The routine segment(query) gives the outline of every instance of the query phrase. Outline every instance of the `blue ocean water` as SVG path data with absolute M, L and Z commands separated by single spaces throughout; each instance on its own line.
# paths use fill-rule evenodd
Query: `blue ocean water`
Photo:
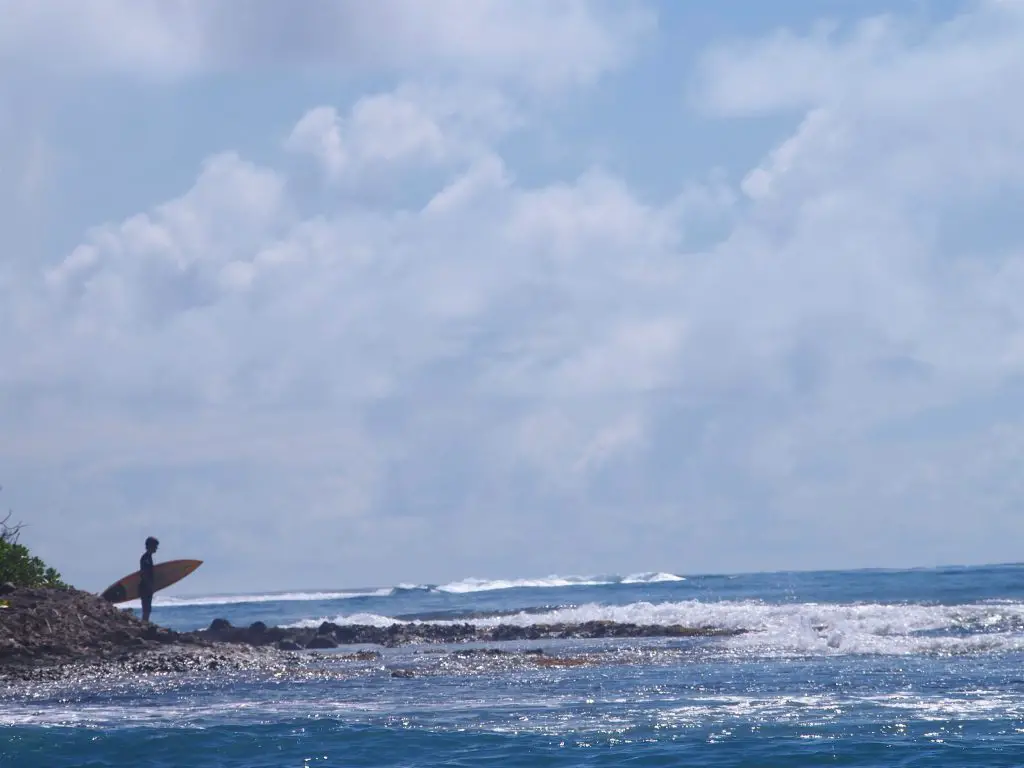
M 471 621 L 479 624 L 573 622 L 593 619 L 745 628 L 750 632 L 733 637 L 632 640 L 555 640 L 508 644 L 513 648 L 541 648 L 550 656 L 588 663 L 546 666 L 509 662 L 512 656 L 486 658 L 424 653 L 425 647 L 384 649 L 379 660 L 338 662 L 339 674 L 156 675 L 148 678 L 11 688 L 0 695 L 0 766 L 182 766 L 303 768 L 307 766 L 822 766 L 1024 766 L 1024 566 L 1005 565 L 930 569 L 730 575 L 647 574 L 507 581 L 471 580 L 445 585 L 240 596 L 167 597 L 157 598 L 153 620 L 181 630 L 202 627 L 221 616 L 240 626 L 259 619 L 269 624 L 365 623 Z M 392 677 L 394 669 L 412 670 L 413 677 Z

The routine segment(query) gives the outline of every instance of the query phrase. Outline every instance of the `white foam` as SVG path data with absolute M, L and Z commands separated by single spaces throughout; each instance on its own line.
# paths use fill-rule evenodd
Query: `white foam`
M 404 591 L 434 591 L 455 594 L 466 594 L 478 592 L 519 588 L 548 588 L 582 586 L 601 586 L 619 584 L 647 584 L 685 581 L 684 577 L 664 572 L 643 572 L 622 577 L 616 576 L 566 576 L 552 575 L 540 578 L 498 579 L 468 578 L 438 586 L 419 584 L 402 583 L 392 588 L 382 588 L 365 591 L 324 591 L 213 595 L 178 597 L 157 595 L 154 599 L 154 606 L 174 607 L 298 601 L 340 600 L 362 597 L 388 597 Z M 139 600 L 123 604 L 130 607 L 139 607 Z
M 1018 719 L 1024 712 L 1024 698 L 1002 691 L 980 691 L 931 695 L 905 692 L 870 695 L 846 695 L 811 693 L 796 695 L 768 696 L 725 694 L 694 697 L 684 704 L 659 711 L 656 715 L 660 726 L 691 726 L 712 721 L 741 721 L 758 720 L 821 723 L 842 719 L 849 710 L 856 709 L 863 717 L 888 724 L 894 720 L 953 721 L 965 719 Z
M 214 724 L 285 720 L 312 716 L 344 718 L 348 722 L 377 723 L 399 711 L 410 724 L 428 728 L 504 732 L 508 731 L 563 734 L 570 728 L 577 732 L 612 733 L 652 724 L 656 729 L 682 729 L 734 723 L 775 723 L 796 726 L 840 722 L 854 712 L 858 719 L 887 727 L 908 720 L 941 723 L 974 720 L 1017 722 L 1024 716 L 1024 696 L 1003 690 L 980 690 L 930 694 L 906 691 L 872 694 L 807 692 L 783 694 L 727 693 L 647 698 L 646 707 L 625 712 L 620 707 L 629 700 L 595 696 L 581 709 L 575 696 L 555 693 L 517 696 L 513 706 L 503 694 L 416 703 L 385 689 L 367 689 L 367 697 L 263 698 L 239 701 L 170 700 L 161 705 L 130 707 L 76 703 L 7 702 L 0 712 L 0 726 L 40 726 L 64 728 L 137 728 L 169 725 L 178 728 L 204 728 Z M 486 706 L 488 717 L 473 709 Z
M 517 588 L 544 588 L 578 586 L 596 586 L 610 584 L 615 582 L 597 577 L 551 575 L 543 578 L 530 578 L 503 580 L 499 579 L 486 579 L 470 578 L 438 586 L 437 591 L 459 594 L 476 592 Z
M 469 578 L 439 586 L 438 591 L 458 594 L 517 588 L 546 588 L 584 586 L 601 586 L 619 584 L 634 584 L 685 581 L 685 577 L 663 572 L 644 572 L 623 577 L 617 576 L 589 576 L 571 575 L 567 576 L 553 575 L 540 578 L 502 579 L 491 579 Z
M 639 602 L 623 605 L 586 604 L 538 613 L 526 613 L 468 619 L 416 621 L 411 623 L 447 625 L 466 622 L 483 628 L 504 624 L 521 626 L 562 623 L 575 624 L 591 621 L 609 621 L 656 625 L 676 625 L 750 630 L 745 634 L 721 640 L 728 649 L 760 655 L 823 653 L 830 654 L 954 654 L 991 651 L 1024 650 L 1024 603 L 981 603 L 964 605 L 787 603 L 771 604 L 758 601 L 705 602 L 690 600 L 664 603 Z M 305 620 L 291 626 L 317 626 L 325 620 L 340 624 L 371 624 L 384 627 L 399 620 L 378 614 L 357 614 Z M 972 627 L 973 633 L 935 636 L 920 633 L 957 630 Z
M 378 614 L 368 613 L 356 613 L 329 617 L 312 618 L 302 620 L 289 624 L 282 624 L 286 628 L 312 628 L 319 627 L 324 621 L 340 625 L 369 625 L 379 627 L 387 627 L 396 623 L 404 623 L 396 618 Z M 451 623 L 449 622 L 414 622 L 418 623 Z
M 649 572 L 634 574 L 623 578 L 621 583 L 626 584 L 651 583 L 674 582 L 686 581 L 685 577 L 665 572 Z

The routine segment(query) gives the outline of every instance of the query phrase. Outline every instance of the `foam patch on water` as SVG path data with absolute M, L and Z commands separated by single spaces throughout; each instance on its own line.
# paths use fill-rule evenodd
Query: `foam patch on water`
M 818 726 L 842 722 L 853 712 L 859 721 L 888 727 L 909 722 L 960 723 L 967 721 L 993 721 L 1018 722 L 1024 715 L 1024 696 L 999 690 L 930 694 L 918 692 L 889 692 L 867 695 L 804 692 L 770 695 L 724 693 L 692 696 L 588 698 L 581 708 L 579 696 L 560 694 L 518 697 L 510 704 L 503 692 L 448 701 L 413 702 L 383 689 L 374 689 L 367 700 L 333 697 L 316 699 L 288 697 L 259 698 L 249 701 L 194 699 L 186 705 L 170 700 L 163 705 L 113 706 L 109 704 L 10 702 L 0 711 L 0 726 L 39 726 L 57 728 L 125 729 L 162 727 L 199 728 L 228 724 L 244 727 L 262 722 L 308 723 L 310 719 L 342 718 L 348 723 L 386 724 L 397 716 L 404 726 L 463 733 L 469 728 L 484 732 L 509 732 L 559 734 L 569 730 L 586 733 L 628 732 L 637 729 L 686 729 L 756 723 L 760 728 L 767 725 Z
M 686 581 L 685 577 L 669 573 L 661 572 L 646 572 L 630 575 L 624 578 L 621 583 L 626 584 L 654 583 L 673 582 L 677 582 Z
M 508 615 L 450 620 L 425 620 L 411 623 L 447 625 L 466 622 L 483 628 L 500 625 L 573 624 L 596 621 L 657 625 L 676 625 L 749 630 L 748 634 L 722 640 L 730 649 L 762 655 L 819 653 L 836 654 L 954 654 L 993 651 L 1024 650 L 1024 602 L 989 602 L 965 605 L 792 603 L 773 604 L 756 601 L 703 602 L 691 600 L 659 603 L 640 602 L 623 605 L 584 604 L 538 613 L 525 611 Z M 290 626 L 315 627 L 325 620 L 340 624 L 371 624 L 384 627 L 399 620 L 388 616 L 366 613 L 309 619 Z
M 472 593 L 486 591 L 520 588 L 544 588 L 578 586 L 592 586 L 605 585 L 612 582 L 591 577 L 570 576 L 566 577 L 553 575 L 544 578 L 530 579 L 492 580 L 486 579 L 469 578 L 436 587 L 437 591 L 458 594 Z

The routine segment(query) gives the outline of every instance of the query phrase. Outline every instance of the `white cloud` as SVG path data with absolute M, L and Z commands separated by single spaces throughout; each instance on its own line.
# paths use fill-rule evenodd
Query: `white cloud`
M 596 168 L 569 179 L 526 183 L 499 144 L 521 117 L 494 88 L 402 88 L 300 115 L 285 145 L 315 158 L 334 183 L 320 196 L 306 195 L 296 166 L 264 167 L 231 153 L 214 155 L 179 198 L 87 233 L 81 244 L 28 280 L 0 271 L 15 329 L 0 338 L 14 366 L 0 373 L 0 383 L 23 406 L 0 416 L 9 439 L 0 450 L 13 465 L 69 467 L 68 487 L 84 487 L 129 520 L 135 472 L 168 496 L 148 499 L 136 518 L 149 525 L 175 517 L 182 538 L 194 529 L 216 542 L 223 521 L 266 524 L 292 584 L 321 578 L 313 568 L 336 556 L 348 582 L 422 580 L 446 566 L 454 578 L 488 567 L 519 571 L 697 569 L 874 564 L 1005 557 L 1011 503 L 1018 495 L 1019 424 L 993 425 L 1014 407 L 991 413 L 977 406 L 1024 377 L 1024 240 L 1016 204 L 1024 201 L 1024 111 L 1006 95 L 1020 90 L 1024 17 L 1007 5 L 983 4 L 934 29 L 877 18 L 847 36 L 787 34 L 717 50 L 702 69 L 703 103 L 724 116 L 798 109 L 794 131 L 754 166 L 736 189 L 720 178 L 681 184 L 678 196 L 653 203 L 616 175 Z M 399 203 L 357 193 L 383 170 L 415 190 Z M 502 12 L 540 15 L 551 6 L 580 24 L 587 5 L 527 5 Z M 970 536 L 934 533 L 969 507 L 974 527 Z M 497 4 L 445 23 L 475 26 L 496 22 Z M 500 80 L 501 50 L 526 49 L 513 30 L 488 65 Z M 246 529 L 243 550 L 258 553 L 266 540 Z M 216 555 L 245 573 L 225 540 Z M 75 541 L 89 541 L 86 524 L 68 523 Z M 281 523 L 280 509 L 316 526 Z
M 660 212 L 636 201 L 622 183 L 600 173 L 588 173 L 575 182 L 535 190 L 512 187 L 497 156 L 453 151 L 451 162 L 461 159 L 463 173 L 428 197 L 419 211 L 355 208 L 340 212 L 295 211 L 284 173 L 256 166 L 229 152 L 207 160 L 193 188 L 179 198 L 117 224 L 98 228 L 60 263 L 46 270 L 47 306 L 62 313 L 63 347 L 40 353 L 57 359 L 92 341 L 107 340 L 108 368 L 126 369 L 122 387 L 161 387 L 174 380 L 180 397 L 204 398 L 203 392 L 220 391 L 219 397 L 287 397 L 288 387 L 327 348 L 336 352 L 315 376 L 326 387 L 358 397 L 414 391 L 417 371 L 447 357 L 467 355 L 476 333 L 499 333 L 492 342 L 552 346 L 553 357 L 545 363 L 524 347 L 510 356 L 511 369 L 498 362 L 477 371 L 484 391 L 536 392 L 553 386 L 565 392 L 658 386 L 660 360 L 671 359 L 679 338 L 678 322 L 611 311 L 606 321 L 561 331 L 546 322 L 577 306 L 601 314 L 619 288 L 651 281 L 643 267 L 673 244 L 672 211 Z M 230 392 L 202 383 L 213 372 L 176 354 L 151 369 L 136 364 L 166 351 L 147 351 L 148 333 L 158 333 L 194 355 L 211 345 L 217 350 L 217 377 L 238 383 Z M 564 302 L 551 318 L 537 306 L 523 319 L 540 325 L 525 333 L 509 332 L 504 304 L 530 298 L 537 288 Z M 459 129 L 435 126 L 439 144 L 455 146 Z M 608 378 L 623 355 L 630 356 L 631 378 Z M 380 155 L 356 142 L 355 163 L 370 162 Z M 302 135 L 313 111 L 300 119 L 292 136 Z M 402 135 L 395 158 L 413 145 Z M 579 281 L 580 267 L 594 271 L 593 278 Z M 108 385 L 107 373 L 100 373 L 97 388 Z M 526 366 L 525 379 L 512 372 Z M 261 380 L 272 389 L 252 387 Z M 388 101 L 383 95 L 363 101 Z
M 424 88 L 407 85 L 393 92 L 360 98 L 344 118 L 333 107 L 323 106 L 312 109 L 297 122 L 284 144 L 288 151 L 312 156 L 321 164 L 328 177 L 334 181 L 346 179 L 351 183 L 366 182 L 366 174 L 420 167 L 444 166 L 488 156 L 494 140 L 520 123 L 513 108 L 505 98 L 493 90 Z
M 457 74 L 522 83 L 541 90 L 589 82 L 622 63 L 651 31 L 656 21 L 646 7 L 585 0 L 440 0 L 427 4 L 409 0 L 378 0 L 368 3 L 333 0 L 296 6 L 265 0 L 248 2 L 244 16 L 230 0 L 83 0 L 73 3 L 4 0 L 0 5 L 0 54 L 42 70 L 67 74 L 112 73 L 132 77 L 182 78 L 209 72 L 284 66 L 303 70 L 327 68 L 355 74 L 377 71 Z
M 905 115 L 941 100 L 973 103 L 991 111 L 998 86 L 1019 81 L 1021 53 L 1018 43 L 1024 16 L 1018 3 L 979 0 L 971 10 L 940 24 L 923 24 L 897 13 L 867 18 L 847 30 L 833 23 L 817 23 L 806 36 L 785 28 L 763 38 L 719 44 L 710 48 L 701 59 L 701 78 L 692 91 L 699 105 L 718 115 L 744 116 L 781 110 L 843 105 L 854 111 L 868 104 L 883 105 Z M 893 114 L 887 124 L 889 131 L 907 126 Z

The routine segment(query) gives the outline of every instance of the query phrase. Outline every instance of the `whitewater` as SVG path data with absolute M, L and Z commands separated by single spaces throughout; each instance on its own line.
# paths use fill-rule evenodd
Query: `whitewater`
M 338 661 L 332 671 L 314 675 L 164 675 L 140 679 L 10 686 L 0 701 L 0 765 L 101 766 L 547 765 L 1024 765 L 1024 565 L 1009 565 L 921 569 L 747 574 L 644 573 L 459 580 L 451 583 L 317 589 L 249 595 L 189 595 L 171 590 L 155 599 L 154 621 L 174 629 L 191 631 L 222 617 L 241 627 L 253 622 L 295 627 L 344 624 L 572 625 L 599 621 L 744 630 L 731 636 L 549 640 L 487 644 L 508 652 L 494 656 L 451 653 L 466 648 L 418 645 L 375 649 L 380 655 L 355 662 L 340 660 L 354 648 L 322 652 Z

